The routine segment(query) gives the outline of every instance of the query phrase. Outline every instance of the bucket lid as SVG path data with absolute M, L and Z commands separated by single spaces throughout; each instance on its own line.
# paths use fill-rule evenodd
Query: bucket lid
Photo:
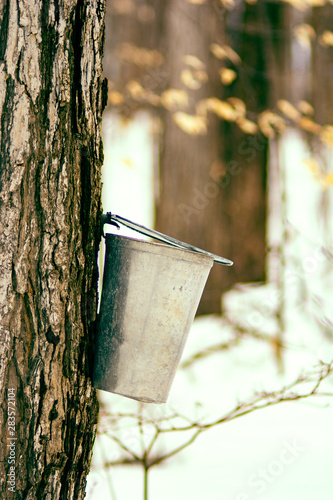
M 109 224 L 114 225 L 119 228 L 119 223 L 131 229 L 147 236 L 163 242 L 175 247 L 184 249 L 199 253 L 204 254 L 213 258 L 215 263 L 216 262 L 223 265 L 230 266 L 234 263 L 230 260 L 216 255 L 194 246 L 173 238 L 157 231 L 133 222 L 129 220 L 118 215 L 112 214 L 111 212 L 107 212 L 107 214 L 103 214 L 101 222 L 102 226 L 102 233 L 104 237 L 104 224 Z

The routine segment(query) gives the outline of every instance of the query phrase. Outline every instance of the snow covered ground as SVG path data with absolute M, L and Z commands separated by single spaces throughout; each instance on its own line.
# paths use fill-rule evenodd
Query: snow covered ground
M 275 313 L 282 303 L 285 329 L 282 340 L 286 348 L 283 353 L 284 372 L 280 374 L 275 358 L 272 342 L 248 335 L 232 348 L 208 356 L 177 372 L 167 405 L 146 405 L 151 416 L 158 418 L 172 409 L 190 418 L 211 421 L 226 414 L 240 401 L 244 401 L 256 392 L 277 390 L 322 361 L 333 361 L 333 285 L 331 227 L 333 216 L 331 192 L 325 192 L 327 219 L 325 223 L 322 208 L 323 191 L 304 164 L 310 153 L 296 132 L 290 132 L 280 144 L 280 166 L 285 174 L 287 202 L 286 208 L 287 224 L 282 225 L 279 203 L 275 203 L 269 222 L 268 244 L 274 246 L 284 237 L 286 241 L 284 270 L 279 269 L 280 256 L 273 250 L 269 258 L 272 282 L 259 286 L 240 284 L 222 298 L 222 308 L 225 315 L 240 326 L 273 338 L 279 326 Z M 193 444 L 149 473 L 149 500 L 282 500 L 333 500 L 333 406 L 331 397 L 314 397 L 259 410 L 203 432 Z M 143 472 L 139 466 L 114 467 L 107 473 L 100 467 L 103 454 L 111 461 L 121 457 L 118 446 L 105 436 L 96 440 L 92 470 L 88 478 L 87 499 L 143 500 Z M 219 316 L 197 317 L 192 327 L 182 360 L 186 360 L 199 351 L 232 338 L 232 328 Z M 110 195 L 112 206 L 105 208 L 147 225 L 151 225 L 150 204 L 142 215 L 137 204 L 139 198 L 129 193 L 126 200 L 127 173 L 120 170 L 113 174 L 117 178 L 116 189 Z M 100 391 L 101 398 L 112 412 L 137 412 L 137 402 Z M 158 450 L 163 451 L 180 443 L 184 439 L 179 432 L 162 437 Z M 129 426 L 123 435 L 124 443 L 131 447 L 137 445 L 137 434 Z M 333 392 L 333 377 L 325 382 L 325 390 Z M 279 187 L 276 183 L 269 197 L 278 199 Z M 131 168 L 132 177 L 140 165 L 130 167 L 125 163 L 125 170 Z M 153 182 L 148 171 L 148 175 L 150 190 Z M 108 154 L 115 156 L 111 146 Z

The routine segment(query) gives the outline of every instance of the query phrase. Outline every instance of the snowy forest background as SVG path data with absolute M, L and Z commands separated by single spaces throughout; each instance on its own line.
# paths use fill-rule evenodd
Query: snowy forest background
M 109 102 L 103 118 L 104 153 L 103 188 L 103 208 L 235 261 L 233 268 L 214 267 L 206 287 L 167 405 L 140 404 L 122 397 L 100 392 L 101 414 L 86 498 L 182 500 L 314 499 L 331 500 L 333 488 L 332 467 L 332 369 L 333 351 L 332 278 L 333 94 L 331 88 L 333 72 L 333 3 L 323 0 L 256 1 L 230 0 L 188 0 L 148 1 L 116 0 L 108 2 L 104 70 L 109 82 Z M 133 235 L 128 229 L 116 234 Z

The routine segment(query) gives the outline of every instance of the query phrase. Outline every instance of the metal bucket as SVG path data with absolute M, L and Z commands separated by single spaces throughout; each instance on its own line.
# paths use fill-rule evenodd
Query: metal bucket
M 214 260 L 213 256 L 206 254 L 111 234 L 107 234 L 103 286 L 94 365 L 94 386 L 99 389 L 121 395 L 144 402 L 159 403 L 166 402 L 177 367 L 207 279 Z

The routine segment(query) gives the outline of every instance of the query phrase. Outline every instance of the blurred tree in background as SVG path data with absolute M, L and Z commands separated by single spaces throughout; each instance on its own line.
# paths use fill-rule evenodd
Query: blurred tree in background
M 110 2 L 107 23 L 105 71 L 110 81 L 109 109 L 116 108 L 125 116 L 134 116 L 138 109 L 147 109 L 161 120 L 159 171 L 159 190 L 156 200 L 156 225 L 158 230 L 218 254 L 228 256 L 236 262 L 232 270 L 214 265 L 199 307 L 199 313 L 220 312 L 220 294 L 236 282 L 265 281 L 266 230 L 266 196 L 268 140 L 284 130 L 288 124 L 304 129 L 308 134 L 317 136 L 322 130 L 312 117 L 314 104 L 317 121 L 323 124 L 330 122 L 332 102 L 330 87 L 332 32 L 330 28 L 332 5 L 324 0 L 257 1 L 206 0 L 130 1 L 123 2 Z M 314 76 L 326 74 L 324 78 Z
M 228 10 L 219 2 L 208 2 L 201 6 L 179 0 L 166 2 L 142 2 L 110 3 L 107 21 L 110 29 L 106 41 L 105 72 L 110 81 L 110 105 L 116 105 L 124 116 L 131 116 L 141 107 L 148 108 L 162 120 L 159 174 L 160 180 L 159 194 L 156 200 L 156 225 L 158 230 L 221 255 L 233 255 L 237 265 L 231 271 L 217 265 L 213 269 L 200 304 L 199 313 L 220 312 L 220 293 L 236 281 L 264 280 L 265 224 L 265 176 L 267 147 L 266 140 L 254 125 L 246 120 L 243 97 L 250 92 L 252 109 L 264 109 L 267 105 L 267 83 L 263 77 L 266 67 L 261 34 L 238 31 L 231 36 L 240 47 L 240 56 L 228 44 Z M 249 59 L 249 70 L 229 89 L 244 57 Z M 247 28 L 247 16 L 255 16 L 256 7 L 248 7 L 241 13 L 240 26 Z M 227 122 L 237 120 L 245 132 Z M 253 141 L 248 142 L 247 134 L 254 133 Z M 228 97 L 230 102 L 221 102 Z

